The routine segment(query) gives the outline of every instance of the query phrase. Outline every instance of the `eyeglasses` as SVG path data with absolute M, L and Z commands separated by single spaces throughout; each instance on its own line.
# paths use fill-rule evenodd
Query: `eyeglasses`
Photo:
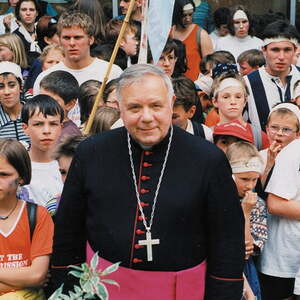
M 282 135 L 287 136 L 291 135 L 293 133 L 297 132 L 297 130 L 294 130 L 290 128 L 286 127 L 282 127 L 274 125 L 273 125 L 269 127 L 268 128 L 270 132 L 270 133 L 275 134 L 279 133 L 280 130 L 282 133 Z

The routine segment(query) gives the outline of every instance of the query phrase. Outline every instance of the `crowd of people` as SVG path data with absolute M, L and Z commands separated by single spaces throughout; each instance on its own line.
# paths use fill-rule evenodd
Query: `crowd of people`
M 79 265 L 90 260 L 94 252 L 100 255 L 99 269 L 116 262 L 121 262 L 119 269 L 108 278 L 117 281 L 120 287 L 108 286 L 110 299 L 217 300 L 300 300 L 300 174 L 300 36 L 297 30 L 282 14 L 269 13 L 261 17 L 253 15 L 242 5 L 216 8 L 212 16 L 208 1 L 190 0 L 175 0 L 172 24 L 169 36 L 159 60 L 155 63 L 149 46 L 147 50 L 147 64 L 139 63 L 139 56 L 143 14 L 143 0 L 135 0 L 132 13 L 91 125 L 88 121 L 105 76 L 114 47 L 130 4 L 130 0 L 119 0 L 120 16 L 111 19 L 105 14 L 100 0 L 74 0 L 60 15 L 48 2 L 40 0 L 7 0 L 9 8 L 0 18 L 0 300 L 46 300 L 63 282 L 65 291 L 71 291 L 78 279 L 68 274 L 70 265 Z

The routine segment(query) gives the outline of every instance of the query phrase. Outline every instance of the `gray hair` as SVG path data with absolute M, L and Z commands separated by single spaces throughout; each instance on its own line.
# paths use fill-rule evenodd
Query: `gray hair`
M 165 74 L 163 70 L 160 69 L 160 68 L 150 64 L 135 64 L 125 70 L 120 76 L 117 83 L 116 88 L 116 93 L 118 101 L 121 102 L 122 99 L 121 92 L 122 89 L 138 81 L 143 77 L 147 75 L 151 75 L 161 77 L 168 91 L 168 96 L 170 100 L 173 97 L 174 93 L 173 86 L 171 81 L 168 75 Z

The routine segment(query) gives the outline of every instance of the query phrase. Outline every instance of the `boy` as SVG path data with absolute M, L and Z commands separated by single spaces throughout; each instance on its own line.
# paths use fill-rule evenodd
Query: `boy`
M 263 66 L 265 63 L 265 59 L 263 55 L 262 51 L 255 49 L 251 49 L 246 51 L 245 51 L 240 54 L 237 59 L 237 61 L 239 65 L 240 72 L 243 76 L 247 75 Z
M 196 89 L 193 81 L 186 77 L 182 76 L 172 80 L 174 91 L 176 97 L 173 108 L 172 123 L 194 135 L 200 136 L 212 142 L 212 131 L 206 126 L 200 123 L 200 121 L 194 121 L 190 120 L 194 117 L 196 110 L 196 104 L 200 105 L 200 103 Z
M 51 97 L 58 102 L 58 103 L 63 109 L 64 113 L 64 117 L 62 131 L 59 142 L 63 136 L 68 135 L 81 135 L 81 132 L 77 126 L 73 121 L 68 118 L 68 114 L 71 109 L 75 106 L 79 93 L 79 86 L 77 81 L 73 75 L 65 71 L 58 70 L 49 74 L 43 78 L 40 84 L 40 90 L 41 94 L 47 95 Z
M 31 183 L 23 187 L 21 194 L 21 199 L 33 202 L 46 207 L 51 215 L 54 215 L 56 210 L 56 202 L 62 190 L 63 184 L 61 178 L 57 161 L 52 159 L 52 151 L 61 133 L 62 124 L 64 117 L 64 112 L 60 105 L 53 99 L 49 96 L 45 95 L 38 95 L 29 100 L 23 107 L 21 115 L 23 123 L 22 124 L 25 134 L 29 136 L 31 140 L 31 146 L 29 151 L 32 167 L 32 178 Z

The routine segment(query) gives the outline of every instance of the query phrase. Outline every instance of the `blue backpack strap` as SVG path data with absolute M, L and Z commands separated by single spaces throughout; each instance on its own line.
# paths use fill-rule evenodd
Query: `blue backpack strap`
M 202 124 L 198 122 L 192 121 L 193 131 L 194 129 L 194 134 L 195 136 L 199 136 L 205 139 L 205 134 Z
M 259 118 L 261 127 L 264 132 L 267 121 L 269 113 L 270 112 L 268 103 L 265 90 L 263 84 L 259 71 L 258 70 L 251 73 L 247 76 L 252 90 L 254 100 Z

